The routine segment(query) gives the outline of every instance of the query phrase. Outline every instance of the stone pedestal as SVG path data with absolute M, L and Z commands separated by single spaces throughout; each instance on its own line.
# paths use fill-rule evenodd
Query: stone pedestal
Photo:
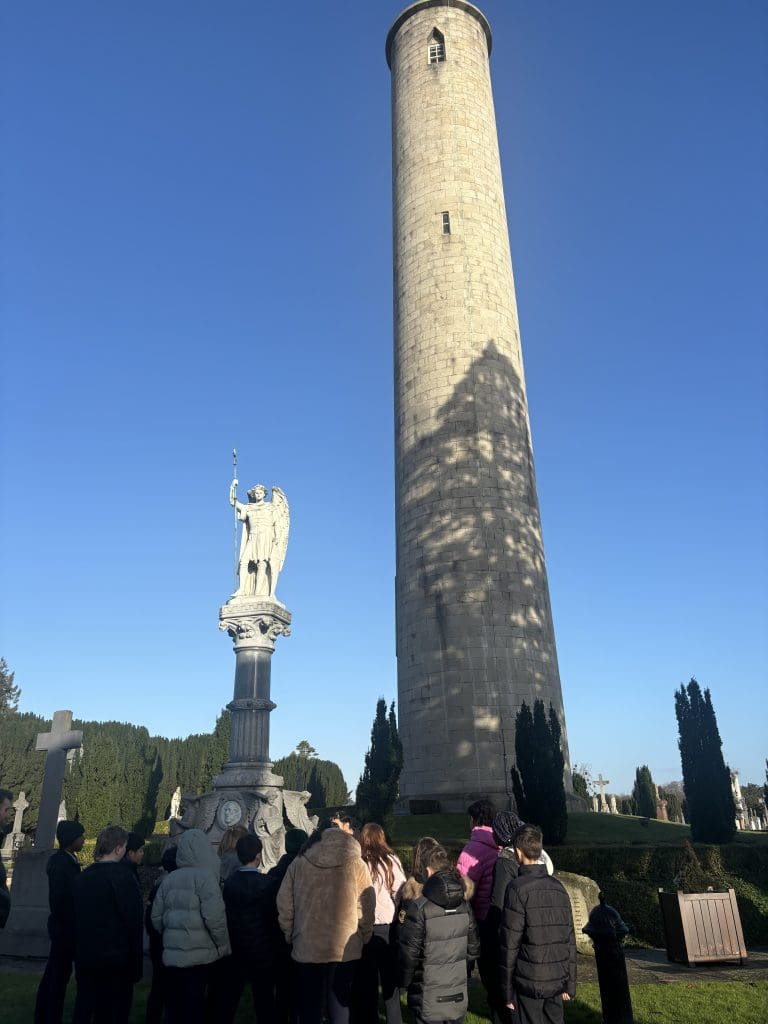
M 180 817 L 172 819 L 170 829 L 172 837 L 193 826 L 208 833 L 212 843 L 218 844 L 224 832 L 235 825 L 242 825 L 258 836 L 263 843 L 262 864 L 265 871 L 275 864 L 284 851 L 285 822 L 310 833 L 316 825 L 307 815 L 306 804 L 310 794 L 284 791 L 282 777 L 274 774 L 269 756 L 269 716 L 276 706 L 271 699 L 271 661 L 277 637 L 290 635 L 291 613 L 274 598 L 238 597 L 230 599 L 220 610 L 220 627 L 232 637 L 236 657 L 234 697 L 227 707 L 231 714 L 230 756 L 221 773 L 213 779 L 214 792 L 200 796 L 182 795 Z
M 51 849 L 25 849 L 19 853 L 14 862 L 11 884 L 11 911 L 5 927 L 0 933 L 0 954 L 20 957 L 47 958 L 50 942 L 47 932 L 47 921 L 49 912 L 46 864 L 52 853 Z

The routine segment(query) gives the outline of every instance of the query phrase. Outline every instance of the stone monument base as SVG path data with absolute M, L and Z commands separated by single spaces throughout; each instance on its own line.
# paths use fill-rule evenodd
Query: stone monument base
M 234 785 L 233 775 L 226 771 L 215 780 L 216 792 L 197 796 L 182 794 L 181 817 L 171 819 L 169 832 L 173 840 L 190 828 L 199 828 L 208 835 L 213 845 L 217 846 L 227 829 L 239 825 L 258 836 L 263 845 L 262 870 L 267 871 L 276 864 L 285 851 L 285 828 L 297 828 L 311 834 L 317 826 L 317 818 L 308 816 L 306 806 L 311 794 L 306 791 L 300 793 L 283 789 L 281 777 L 270 774 L 280 785 Z
M 11 910 L 5 928 L 0 931 L 0 954 L 28 958 L 47 958 L 50 945 L 47 929 L 49 911 L 46 867 L 48 860 L 54 851 L 50 849 L 31 849 L 20 852 L 14 863 L 11 887 Z

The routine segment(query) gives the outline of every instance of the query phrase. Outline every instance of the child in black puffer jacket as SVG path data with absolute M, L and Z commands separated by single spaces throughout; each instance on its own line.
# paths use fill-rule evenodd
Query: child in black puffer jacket
M 519 1024 L 536 1024 L 543 1021 L 556 1024 L 563 1021 L 563 1003 L 573 998 L 576 984 L 576 949 L 572 912 L 568 894 L 560 882 L 548 874 L 546 865 L 539 862 L 542 851 L 542 832 L 537 826 L 526 825 L 515 835 L 515 848 L 520 866 L 519 875 L 510 882 L 506 890 L 499 934 L 499 969 L 503 1004 L 517 1012 Z
M 400 987 L 407 989 L 408 1004 L 417 1022 L 462 1022 L 467 1008 L 467 963 L 479 956 L 480 946 L 476 923 L 469 903 L 473 884 L 454 870 L 443 847 L 437 846 L 425 857 L 426 878 L 421 895 L 409 902 L 405 920 L 400 929 L 398 944 Z

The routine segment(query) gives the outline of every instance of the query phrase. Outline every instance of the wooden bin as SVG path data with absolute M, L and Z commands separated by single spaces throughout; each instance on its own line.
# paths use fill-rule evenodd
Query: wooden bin
M 664 929 L 668 961 L 682 962 L 689 965 L 712 962 L 744 962 L 747 957 L 742 927 L 734 890 L 698 893 L 669 892 L 659 889 L 658 895 Z

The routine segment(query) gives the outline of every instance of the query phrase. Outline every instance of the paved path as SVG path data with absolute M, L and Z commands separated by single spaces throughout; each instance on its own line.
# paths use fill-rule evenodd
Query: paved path
M 679 982 L 704 981 L 734 981 L 747 982 L 768 981 L 768 947 L 758 947 L 748 950 L 748 960 L 742 965 L 730 963 L 714 964 L 704 964 L 693 967 L 668 962 L 665 950 L 630 948 L 625 949 L 628 974 L 630 984 L 651 983 L 663 984 Z M 579 954 L 577 966 L 577 978 L 579 982 L 598 981 L 594 958 Z

